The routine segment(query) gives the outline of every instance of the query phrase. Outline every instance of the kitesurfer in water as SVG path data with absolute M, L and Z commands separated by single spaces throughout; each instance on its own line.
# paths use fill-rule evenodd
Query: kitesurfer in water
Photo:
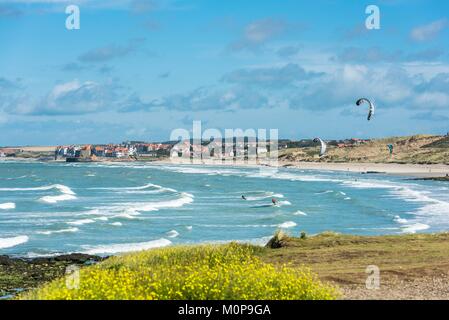
M 278 199 L 272 198 L 272 203 L 273 205 L 277 205 L 278 201 L 276 200 Z
M 245 196 L 243 195 L 241 196 L 242 200 L 247 200 Z

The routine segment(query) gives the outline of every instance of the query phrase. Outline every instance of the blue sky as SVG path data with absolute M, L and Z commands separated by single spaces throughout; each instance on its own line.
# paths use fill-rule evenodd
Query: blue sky
M 171 131 L 176 128 L 191 129 L 193 120 L 202 120 L 204 128 L 279 129 L 279 137 L 295 139 L 319 137 L 326 139 L 352 137 L 375 137 L 424 133 L 445 134 L 449 129 L 449 2 L 421 0 L 380 0 L 376 1 L 328 0 L 303 1 L 299 0 L 117 0 L 107 1 L 69 0 L 0 0 L 0 145 L 47 145 L 77 143 L 104 143 L 128 140 L 168 140 Z M 378 5 L 381 15 L 381 30 L 365 29 L 365 8 L 371 4 Z M 67 30 L 65 8 L 72 3 L 78 5 L 81 13 L 81 30 Z M 357 108 L 354 103 L 360 96 L 375 100 L 377 112 L 371 123 L 366 121 L 366 108 Z

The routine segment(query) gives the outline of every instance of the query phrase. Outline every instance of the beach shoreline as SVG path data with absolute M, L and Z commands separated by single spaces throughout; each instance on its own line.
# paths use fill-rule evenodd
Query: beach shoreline
M 192 161 L 184 159 L 166 159 L 154 161 L 153 163 L 160 164 L 210 166 L 252 167 L 257 168 L 269 167 L 274 168 L 293 168 L 303 170 L 330 171 L 345 172 L 365 174 L 382 174 L 420 178 L 444 177 L 449 174 L 449 165 L 441 164 L 429 164 L 385 163 L 338 162 L 305 162 L 283 161 L 274 162 L 254 161 L 249 162 L 236 160 L 238 161 L 196 160 Z
M 98 163 L 114 165 L 121 163 L 147 163 L 161 165 L 179 165 L 241 167 L 264 168 L 293 168 L 301 170 L 328 171 L 368 174 L 380 174 L 409 177 L 410 178 L 439 178 L 449 176 L 449 165 L 443 164 L 423 164 L 401 163 L 381 163 L 359 162 L 321 162 L 289 161 L 283 160 L 270 162 L 261 160 L 244 161 L 242 160 L 228 160 L 224 161 L 220 160 L 202 159 L 195 159 L 195 160 L 179 158 L 163 158 L 165 159 L 146 160 L 146 161 L 130 159 L 92 161 L 88 163 Z M 52 160 L 42 161 L 41 159 L 19 158 L 12 157 L 0 159 L 0 163 L 4 161 L 30 162 L 37 161 L 35 162 L 65 163 L 65 161 L 57 160 Z

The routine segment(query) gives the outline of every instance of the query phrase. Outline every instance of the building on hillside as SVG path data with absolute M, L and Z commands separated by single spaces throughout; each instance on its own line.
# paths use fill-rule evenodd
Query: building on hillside
M 0 157 L 12 157 L 17 156 L 15 155 L 21 151 L 19 149 L 9 148 L 4 148 L 0 149 Z

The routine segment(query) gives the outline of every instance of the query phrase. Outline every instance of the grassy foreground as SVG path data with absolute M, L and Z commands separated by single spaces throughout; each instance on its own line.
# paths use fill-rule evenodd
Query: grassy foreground
M 81 269 L 80 290 L 67 290 L 65 280 L 61 278 L 40 286 L 37 290 L 22 293 L 18 298 L 25 299 L 332 299 L 336 298 L 353 299 L 449 299 L 449 233 L 384 236 L 361 236 L 326 233 L 311 237 L 297 238 L 280 233 L 265 248 L 235 244 L 215 246 L 190 246 L 165 248 L 112 257 L 98 264 Z M 374 264 L 380 268 L 381 284 L 380 290 L 366 290 L 365 283 L 367 278 L 366 267 Z
M 305 265 L 318 275 L 321 281 L 337 285 L 342 292 L 345 299 L 449 299 L 449 237 L 449 233 L 372 236 L 361 236 L 330 233 L 325 233 L 304 239 L 285 236 L 278 240 L 279 249 L 264 248 L 261 258 L 264 262 L 276 264 L 290 263 L 292 267 Z M 380 290 L 367 290 L 365 284 L 368 275 L 366 270 L 369 265 L 379 266 L 381 283 Z
M 64 278 L 58 279 L 35 290 L 23 294 L 18 298 L 25 299 L 86 299 L 165 300 L 179 299 L 184 300 L 196 299 L 219 300 L 235 299 L 240 300 L 257 300 L 261 299 L 276 300 L 323 300 L 338 298 L 338 292 L 331 286 L 322 284 L 314 275 L 304 268 L 294 268 L 284 265 L 275 266 L 261 261 L 259 256 L 264 249 L 257 247 L 232 243 L 227 245 L 214 246 L 210 245 L 185 247 L 173 247 L 140 252 L 110 258 L 99 264 L 81 269 L 78 289 L 69 289 Z

